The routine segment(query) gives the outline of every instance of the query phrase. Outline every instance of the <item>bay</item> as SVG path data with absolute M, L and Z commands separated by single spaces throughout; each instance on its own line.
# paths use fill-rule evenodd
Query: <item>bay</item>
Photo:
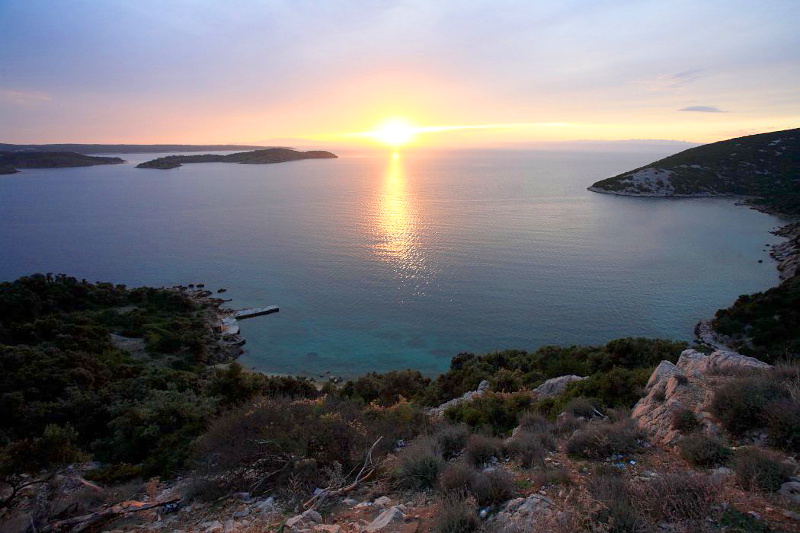
M 768 233 L 780 220 L 737 205 L 733 199 L 647 199 L 601 195 L 585 190 L 590 183 L 669 155 L 662 152 L 584 152 L 513 150 L 410 150 L 395 154 L 384 151 L 344 151 L 337 160 L 312 160 L 272 165 L 196 164 L 169 171 L 134 169 L 136 163 L 156 156 L 126 154 L 126 165 L 65 169 L 29 170 L 0 179 L 0 279 L 9 280 L 35 272 L 60 272 L 86 279 L 157 287 L 201 282 L 213 290 L 224 287 L 232 308 L 279 304 L 281 313 L 240 322 L 247 342 L 243 365 L 267 372 L 318 376 L 326 371 L 344 376 L 413 367 L 431 376 L 446 369 L 452 356 L 465 351 L 480 353 L 509 348 L 531 350 L 546 344 L 595 344 L 626 335 L 691 340 L 693 325 L 741 295 L 777 285 L 777 273 L 764 245 L 781 241 Z

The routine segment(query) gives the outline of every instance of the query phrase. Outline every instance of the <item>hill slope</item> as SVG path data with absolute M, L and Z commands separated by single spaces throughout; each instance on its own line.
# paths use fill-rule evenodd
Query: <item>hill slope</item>
M 588 189 L 595 192 L 634 196 L 712 196 L 743 195 L 775 198 L 800 194 L 800 128 L 737 138 L 692 148 L 639 168 L 595 183 Z

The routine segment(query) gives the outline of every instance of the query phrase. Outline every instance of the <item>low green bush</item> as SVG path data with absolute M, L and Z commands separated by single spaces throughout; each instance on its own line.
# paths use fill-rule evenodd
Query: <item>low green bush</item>
M 753 376 L 734 379 L 720 387 L 715 392 L 711 407 L 711 411 L 728 431 L 737 436 L 743 436 L 747 431 L 766 427 L 767 421 L 765 414 L 765 408 L 768 404 L 785 399 L 788 394 L 784 386 L 766 373 Z
M 499 435 L 507 434 L 517 426 L 521 414 L 529 410 L 533 402 L 531 395 L 523 392 L 508 394 L 489 393 L 468 402 L 464 402 L 448 409 L 445 413 L 446 418 L 455 423 L 463 423 L 475 429 L 490 428 L 494 434 Z

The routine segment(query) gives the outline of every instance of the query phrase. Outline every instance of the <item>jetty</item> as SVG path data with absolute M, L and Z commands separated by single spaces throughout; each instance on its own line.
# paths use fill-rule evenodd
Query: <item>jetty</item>
M 267 306 L 265 307 L 251 308 L 238 310 L 234 311 L 233 316 L 237 319 L 245 319 L 268 314 L 274 313 L 279 311 L 279 306 Z
M 223 336 L 235 336 L 239 335 L 240 331 L 238 320 L 246 319 L 278 312 L 279 306 L 267 306 L 265 307 L 249 308 L 245 309 L 225 311 L 228 315 L 222 317 L 219 327 Z

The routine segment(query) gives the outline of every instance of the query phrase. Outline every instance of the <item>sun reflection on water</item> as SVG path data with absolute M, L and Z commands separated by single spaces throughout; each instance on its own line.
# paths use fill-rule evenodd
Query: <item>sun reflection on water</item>
M 425 293 L 424 287 L 429 281 L 429 275 L 421 243 L 420 224 L 413 193 L 409 190 L 400 153 L 394 152 L 389 160 L 381 190 L 373 229 L 376 235 L 375 252 L 380 259 L 391 266 L 395 277 L 403 283 L 410 283 L 413 294 L 420 295 Z

